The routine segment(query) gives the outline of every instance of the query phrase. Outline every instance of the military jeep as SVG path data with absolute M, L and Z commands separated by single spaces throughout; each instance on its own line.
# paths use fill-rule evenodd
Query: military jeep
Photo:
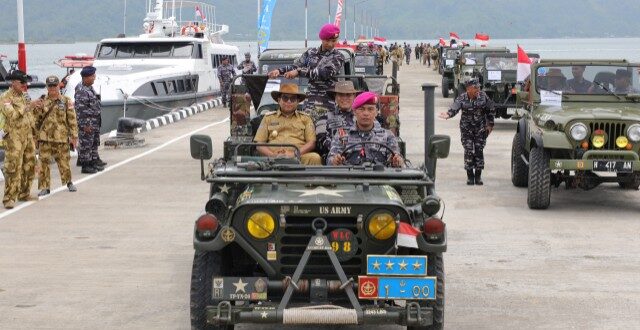
M 567 188 L 581 188 L 587 190 L 607 182 L 617 183 L 621 188 L 637 190 L 640 185 L 640 102 L 638 70 L 640 65 L 621 60 L 543 60 L 539 63 L 533 64 L 529 90 L 519 93 L 525 105 L 521 115 L 513 140 L 511 162 L 511 178 L 514 185 L 520 187 L 528 187 L 527 205 L 532 209 L 546 209 L 550 204 L 551 187 L 565 183 Z
M 513 53 L 496 53 L 486 55 L 484 61 L 484 67 L 483 74 L 480 80 L 482 89 L 495 103 L 496 117 L 507 119 L 513 115 L 517 106 L 517 92 L 522 89 L 522 83 L 517 81 L 517 54 Z M 540 58 L 538 54 L 529 53 L 528 55 L 535 63 Z
M 462 48 L 458 57 L 459 58 L 455 61 L 454 74 L 454 98 L 466 91 L 465 84 L 469 79 L 476 79 L 480 80 L 483 75 L 484 67 L 484 59 L 488 54 L 505 53 L 509 53 L 509 49 L 502 47 L 497 47 L 493 48 L 485 47 L 470 46 Z
M 191 323 L 193 329 L 232 329 L 240 323 L 302 325 L 360 325 L 397 324 L 412 329 L 441 329 L 444 321 L 444 267 L 442 255 L 448 247 L 441 200 L 435 193 L 435 160 L 448 156 L 450 137 L 429 134 L 425 146 L 425 166 L 417 167 L 408 162 L 405 167 L 398 169 L 367 163 L 357 166 L 305 166 L 300 164 L 298 150 L 295 158 L 268 158 L 257 155 L 248 130 L 238 129 L 248 121 L 231 109 L 231 138 L 226 141 L 224 156 L 206 166 L 204 161 L 212 158 L 212 142 L 208 135 L 191 136 L 191 156 L 201 161 L 201 176 L 210 186 L 208 199 L 203 212 L 195 222 L 193 240 L 195 250 L 191 284 Z M 249 100 L 256 109 L 262 95 L 251 95 L 256 88 L 246 87 Z M 252 77 L 246 75 L 244 81 L 251 84 Z
M 455 62 L 458 58 L 460 54 L 460 49 L 456 48 L 444 47 L 441 55 L 439 71 L 442 76 L 442 81 L 441 86 L 442 96 L 446 98 L 449 96 L 449 91 L 454 89 L 454 81 L 455 79 L 454 74 L 454 70 Z

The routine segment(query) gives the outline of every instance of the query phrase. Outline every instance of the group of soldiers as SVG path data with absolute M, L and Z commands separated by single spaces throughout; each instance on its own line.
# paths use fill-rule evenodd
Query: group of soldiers
M 217 77 L 219 81 L 221 88 L 222 102 L 224 107 L 226 107 L 229 100 L 229 95 L 231 84 L 233 79 L 236 75 L 236 69 L 230 62 L 230 58 L 227 56 L 223 56 L 221 60 L 221 64 L 217 68 Z M 244 74 L 252 74 L 256 72 L 257 68 L 255 64 L 251 59 L 251 55 L 248 52 L 244 54 L 246 59 L 237 66 L 237 70 L 239 70 Z
M 383 164 L 399 167 L 404 164 L 396 138 L 392 132 L 381 127 L 376 119 L 378 114 L 378 97 L 375 93 L 357 91 L 351 81 L 337 81 L 337 76 L 345 59 L 335 48 L 340 32 L 339 28 L 331 24 L 326 24 L 320 31 L 321 46 L 309 49 L 292 64 L 269 72 L 271 79 L 280 76 L 291 79 L 301 76 L 309 78 L 309 91 L 304 95 L 296 84 L 281 84 L 278 91 L 273 91 L 271 95 L 280 107 L 277 111 L 264 116 L 256 133 L 254 141 L 263 145 L 257 147 L 258 152 L 269 157 L 292 157 L 299 153 L 300 161 L 307 165 L 359 165 L 365 163 Z M 305 100 L 303 111 L 298 111 L 298 105 Z M 295 145 L 295 149 L 284 144 Z
M 92 87 L 96 69 L 92 67 L 86 67 L 81 71 L 82 81 L 75 89 L 75 102 L 60 93 L 60 80 L 55 76 L 48 76 L 45 81 L 47 92 L 36 100 L 31 100 L 27 92 L 27 85 L 31 78 L 25 73 L 19 70 L 14 71 L 6 77 L 11 83 L 10 88 L 0 96 L 0 116 L 4 125 L 0 131 L 5 151 L 3 171 L 5 182 L 3 204 L 5 208 L 12 209 L 17 201 L 32 201 L 51 193 L 50 166 L 53 159 L 57 163 L 62 183 L 71 193 L 78 190 L 71 180 L 70 159 L 70 150 L 78 148 L 78 165 L 82 166 L 82 173 L 95 173 L 104 169 L 105 164 L 98 155 L 98 147 L 100 143 L 100 98 Z M 37 197 L 31 195 L 31 187 L 37 171 L 39 174 L 38 187 L 40 191 Z

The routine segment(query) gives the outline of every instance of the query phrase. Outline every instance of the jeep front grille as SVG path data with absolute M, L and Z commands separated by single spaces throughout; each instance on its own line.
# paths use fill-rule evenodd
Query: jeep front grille
M 607 135 L 607 139 L 606 143 L 601 150 L 605 150 L 606 149 L 610 150 L 614 150 L 618 149 L 615 142 L 618 137 L 622 136 L 626 136 L 626 124 L 617 122 L 593 122 L 589 124 L 590 131 L 592 136 L 596 130 L 603 130 Z M 594 149 L 592 145 L 589 149 Z
M 283 230 L 278 250 L 278 258 L 280 265 L 280 274 L 292 276 L 310 240 L 314 233 L 311 228 L 311 222 L 316 217 L 310 217 L 288 216 L 286 219 L 286 226 Z M 351 259 L 340 263 L 341 264 L 347 276 L 355 276 L 361 274 L 361 269 L 364 258 L 362 254 L 362 235 L 365 235 L 364 230 L 357 230 L 357 217 L 332 217 L 327 219 L 328 227 L 325 232 L 327 236 L 333 229 L 343 228 L 351 230 L 357 237 L 358 245 L 358 249 L 355 256 Z M 308 278 L 317 275 L 331 276 L 336 274 L 327 255 L 323 253 L 313 253 L 310 258 L 304 271 L 303 276 Z

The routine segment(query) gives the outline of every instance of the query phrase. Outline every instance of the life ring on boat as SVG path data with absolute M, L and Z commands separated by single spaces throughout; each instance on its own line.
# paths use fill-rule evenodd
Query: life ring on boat
M 196 25 L 194 24 L 190 24 L 192 25 L 186 25 L 182 27 L 181 31 L 181 35 L 185 36 L 188 35 L 194 35 L 199 32 L 200 32 L 200 28 Z

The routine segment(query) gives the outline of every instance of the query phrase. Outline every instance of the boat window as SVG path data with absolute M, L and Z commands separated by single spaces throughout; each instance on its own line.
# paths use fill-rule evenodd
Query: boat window
M 187 45 L 175 45 L 173 55 L 175 57 L 191 57 L 193 48 L 193 45 L 189 44 L 185 44 Z
M 192 78 L 191 80 L 191 84 L 193 88 L 194 91 L 197 91 L 198 82 L 197 78 Z
M 196 58 L 201 59 L 203 58 L 203 53 L 202 44 L 198 44 L 197 50 L 197 54 Z
M 101 58 L 114 58 L 116 53 L 116 47 L 112 45 L 102 45 L 101 46 L 98 53 L 98 57 Z
M 134 47 L 131 45 L 119 45 L 117 48 L 116 58 L 131 58 L 134 52 Z
M 191 82 L 191 79 L 187 78 L 185 81 L 185 90 L 189 92 L 194 90 L 193 89 Z
M 139 58 L 146 58 L 150 57 L 151 53 L 151 50 L 150 45 L 137 45 L 136 44 L 134 57 Z
M 153 85 L 154 85 L 154 89 L 157 93 L 157 95 L 166 95 L 167 93 L 167 91 L 165 82 L 154 82 Z
M 180 80 L 177 80 L 177 91 L 180 92 L 184 92 L 185 90 L 184 82 L 181 78 Z
M 174 94 L 176 90 L 175 87 L 175 81 L 171 80 L 169 81 L 167 81 L 167 85 L 168 91 L 167 89 L 167 94 Z
M 152 52 L 151 56 L 154 57 L 169 57 L 172 49 L 172 45 L 170 44 L 156 44 L 151 47 Z

